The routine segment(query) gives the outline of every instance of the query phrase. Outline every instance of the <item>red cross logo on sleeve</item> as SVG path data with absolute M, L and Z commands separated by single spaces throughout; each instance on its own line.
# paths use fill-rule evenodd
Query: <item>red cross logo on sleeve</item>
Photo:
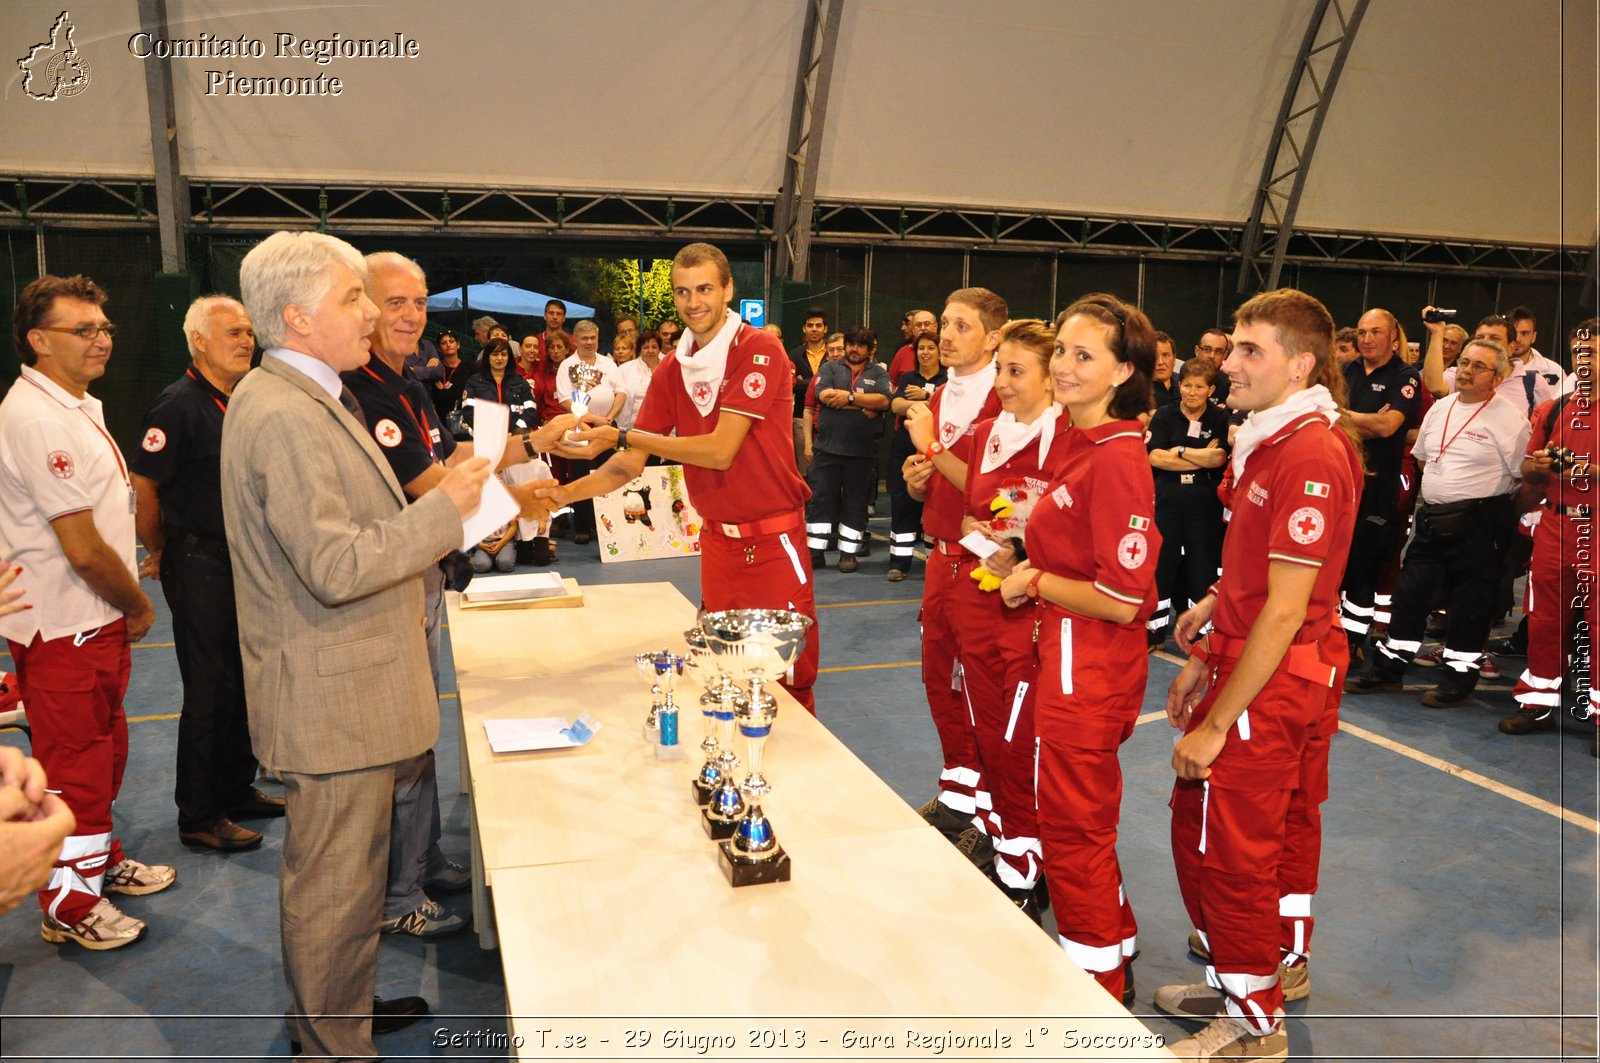
M 1138 532 L 1131 532 L 1123 537 L 1119 543 L 1118 550 L 1118 561 L 1124 567 L 1130 569 L 1136 569 L 1142 564 L 1148 553 L 1147 541 L 1144 535 Z
M 394 421 L 389 419 L 382 419 L 374 428 L 375 437 L 384 447 L 393 448 L 401 442 L 401 431 Z
M 1325 519 L 1320 511 L 1310 506 L 1297 509 L 1290 518 L 1288 530 L 1292 539 L 1302 545 L 1309 545 L 1320 539 L 1325 529 Z
M 70 479 L 74 474 L 74 466 L 71 456 L 63 450 L 51 451 L 47 458 L 47 464 L 51 473 L 59 479 Z

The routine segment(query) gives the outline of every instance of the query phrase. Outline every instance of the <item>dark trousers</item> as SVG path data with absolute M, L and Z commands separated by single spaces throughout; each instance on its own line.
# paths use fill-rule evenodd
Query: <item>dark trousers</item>
M 1419 506 L 1415 534 L 1405 554 L 1396 586 L 1388 636 L 1372 657 L 1374 669 L 1387 679 L 1398 681 L 1419 650 L 1430 610 L 1442 599 L 1448 610 L 1448 625 L 1444 642 L 1444 685 L 1470 692 L 1477 685 L 1482 652 L 1497 612 L 1497 592 L 1502 556 L 1514 534 L 1512 508 L 1507 497 L 1484 499 L 1473 514 L 1469 533 L 1441 537 L 1429 523 L 1426 506 Z
M 891 542 L 890 553 L 891 567 L 909 570 L 913 561 L 915 545 L 921 536 L 923 503 L 912 498 L 908 492 L 902 470 L 903 462 L 915 451 L 907 431 L 902 428 L 892 437 L 889 448 L 886 484 L 891 507 Z
M 250 743 L 231 564 L 224 544 L 173 531 L 162 554 L 160 579 L 172 616 L 176 655 L 183 686 L 183 704 L 178 728 L 175 791 L 180 830 L 201 830 L 251 798 L 258 765 Z
M 1342 622 L 1353 650 L 1365 643 L 1374 619 L 1374 602 L 1377 584 L 1383 565 L 1404 529 L 1404 520 L 1391 508 L 1385 513 L 1375 506 L 1370 513 L 1364 506 L 1359 512 L 1352 539 L 1342 590 L 1341 612 Z
M 876 460 L 873 455 L 847 456 L 817 450 L 806 475 L 813 494 L 807 505 L 806 521 L 808 546 L 813 550 L 825 550 L 828 536 L 826 530 L 818 534 L 819 529 L 836 527 L 841 553 L 858 554 L 866 535 L 868 505 L 875 487 Z
M 1155 522 L 1163 538 L 1156 574 L 1159 604 L 1146 625 L 1152 636 L 1164 635 L 1190 602 L 1200 602 L 1216 579 L 1221 562 L 1223 536 L 1226 528 L 1214 484 L 1180 485 L 1177 490 L 1161 492 L 1156 501 Z

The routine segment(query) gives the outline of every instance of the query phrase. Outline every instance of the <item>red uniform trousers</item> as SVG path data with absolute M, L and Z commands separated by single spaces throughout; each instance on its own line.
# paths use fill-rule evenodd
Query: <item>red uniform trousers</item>
M 1123 778 L 1117 751 L 1133 731 L 1142 703 L 1149 666 L 1143 622 L 1119 625 L 1072 615 L 1047 605 L 1040 608 L 1039 663 L 1036 702 L 1038 824 L 1051 900 L 1063 949 L 1118 1001 L 1124 990 L 1124 961 L 1135 952 L 1137 925 L 1125 891 L 1116 851 Z
M 1319 648 L 1318 657 L 1334 668 L 1335 685 L 1329 687 L 1294 674 L 1282 664 L 1232 729 L 1207 781 L 1177 780 L 1172 797 L 1172 847 L 1179 885 L 1189 917 L 1206 938 L 1212 955 L 1206 982 L 1224 993 L 1230 1015 L 1264 1033 L 1276 1029 L 1283 1016 L 1283 996 L 1277 976 L 1278 963 L 1303 963 L 1311 937 L 1310 899 L 1316 888 L 1321 846 L 1321 806 L 1328 794 L 1328 753 L 1349 653 L 1345 634 L 1333 626 Z M 1191 721 L 1189 731 L 1202 724 L 1238 660 L 1220 655 L 1212 657 L 1213 678 Z M 1333 641 L 1346 641 L 1341 652 Z
M 956 594 L 964 683 L 984 792 L 978 794 L 978 827 L 994 839 L 996 873 L 1004 886 L 1018 888 L 1033 886 L 1042 868 L 1033 781 L 1034 763 L 1033 687 L 1037 664 L 1032 641 L 1035 609 L 1007 609 L 997 591 Z
M 943 756 L 938 801 L 967 816 L 987 815 L 993 804 L 982 775 L 971 703 L 998 696 L 999 670 L 981 665 L 967 671 L 966 641 L 973 636 L 973 618 L 983 616 L 994 607 L 978 600 L 981 593 L 969 576 L 979 559 L 961 547 L 958 553 L 947 553 L 938 545 L 928 556 L 920 621 L 922 638 L 922 677 Z M 976 683 L 978 688 L 975 698 L 969 684 Z
M 87 637 L 68 635 L 46 641 L 38 636 L 27 646 L 9 642 L 32 733 L 33 753 L 44 768 L 51 790 L 58 792 L 77 819 L 75 833 L 67 838 L 48 883 L 37 895 L 42 910 L 68 926 L 81 921 L 101 898 L 104 872 L 124 859 L 120 841 L 111 838 L 113 802 L 120 790 L 128 754 L 127 726 L 122 703 L 130 677 L 130 655 L 124 620 L 120 618 Z
M 748 608 L 785 609 L 800 613 L 813 619 L 802 653 L 781 685 L 815 716 L 814 684 L 817 676 L 820 643 L 810 559 L 804 543 L 803 516 L 796 512 L 791 530 L 740 538 L 729 537 L 713 522 L 707 521 L 701 532 L 702 571 L 701 576 L 702 606 L 707 611 Z
M 1528 666 L 1515 686 L 1514 695 L 1521 709 L 1542 715 L 1560 712 L 1563 678 L 1567 673 L 1567 658 L 1580 618 L 1584 623 L 1590 650 L 1590 674 L 1588 678 L 1588 713 L 1600 725 L 1600 688 L 1593 679 L 1595 634 L 1600 631 L 1600 586 L 1596 582 L 1595 546 L 1596 518 L 1568 516 L 1546 508 L 1534 531 L 1528 595 Z M 1574 674 L 1574 682 L 1580 682 L 1586 677 Z

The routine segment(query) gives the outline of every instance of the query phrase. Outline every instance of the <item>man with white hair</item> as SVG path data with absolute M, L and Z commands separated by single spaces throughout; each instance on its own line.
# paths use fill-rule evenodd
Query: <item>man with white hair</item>
M 252 323 L 242 304 L 229 296 L 211 295 L 194 300 L 185 316 L 184 331 L 193 363 L 146 411 L 140 446 L 130 454 L 129 465 L 137 501 L 136 527 L 148 553 L 140 574 L 158 575 L 173 618 L 173 637 L 183 685 L 183 704 L 178 727 L 175 790 L 180 838 L 185 843 L 223 851 L 254 849 L 264 836 L 234 819 L 284 815 L 284 800 L 254 789 L 257 767 L 248 730 L 233 581 L 222 512 L 220 457 L 224 418 L 234 388 L 250 369 L 256 346 Z
M 365 365 L 377 309 L 365 293 L 366 263 L 350 244 L 319 232 L 278 232 L 248 252 L 240 269 L 241 295 L 265 350 L 261 365 L 235 388 L 224 423 L 222 458 L 223 508 L 237 596 L 240 639 L 253 745 L 263 764 L 283 777 L 288 812 L 280 887 L 283 961 L 291 1001 L 287 1018 L 296 1055 L 339 1058 L 375 1056 L 372 1035 L 427 1013 L 427 1001 L 413 997 L 384 1003 L 373 996 L 390 831 L 390 811 L 398 766 L 432 747 L 440 719 L 426 656 L 421 573 L 462 540 L 462 520 L 478 507 L 489 464 L 478 457 L 445 471 L 435 488 L 410 504 L 338 374 Z
M 1508 350 L 1496 340 L 1468 340 L 1457 359 L 1456 391 L 1435 404 L 1423 420 L 1412 452 L 1424 470 L 1414 532 L 1394 592 L 1394 605 L 1387 638 L 1376 646 L 1367 669 L 1346 678 L 1347 693 L 1401 690 L 1404 673 L 1420 648 L 1428 613 L 1442 595 L 1448 603 L 1448 625 L 1443 648 L 1444 678 L 1420 697 L 1424 706 L 1446 708 L 1468 700 L 1477 685 L 1483 649 L 1491 628 L 1503 554 L 1516 531 L 1512 499 L 1531 425 L 1514 403 L 1495 391 L 1512 370 Z

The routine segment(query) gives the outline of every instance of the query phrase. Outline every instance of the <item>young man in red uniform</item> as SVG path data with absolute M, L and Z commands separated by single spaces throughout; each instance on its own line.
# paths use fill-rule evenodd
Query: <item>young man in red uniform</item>
M 999 673 L 986 662 L 968 672 L 962 662 L 960 626 L 964 603 L 980 610 L 976 585 L 968 577 L 980 559 L 959 543 L 966 482 L 976 423 L 1000 414 L 1000 403 L 994 392 L 994 356 L 1009 310 L 1004 298 L 985 288 L 964 288 L 950 294 L 939 324 L 940 358 L 949 375 L 928 405 L 912 405 L 904 420 L 916 452 L 902 464 L 909 494 L 924 501 L 923 520 L 924 535 L 934 541 L 929 555 L 920 620 L 922 628 L 922 676 L 943 756 L 938 796 L 919 811 L 953 841 L 992 809 L 992 799 L 981 778 L 970 704 L 1000 697 Z
M 1499 729 L 1509 735 L 1522 735 L 1558 728 L 1567 656 L 1577 618 L 1587 621 L 1590 643 L 1587 715 L 1600 724 L 1600 685 L 1594 680 L 1594 633 L 1600 630 L 1600 595 L 1592 551 L 1597 497 L 1593 466 L 1600 443 L 1600 410 L 1595 409 L 1594 346 L 1600 321 L 1592 318 L 1576 327 L 1569 338 L 1576 387 L 1563 398 L 1538 406 L 1532 417 L 1532 433 L 1521 469 L 1525 484 L 1544 491 L 1543 511 L 1534 531 L 1528 606 L 1528 663 L 1513 692 L 1520 709 L 1500 722 Z M 1570 450 L 1573 457 L 1558 464 L 1554 459 L 1561 449 Z M 1591 755 L 1600 756 L 1599 731 L 1591 743 Z M 1574 683 L 1585 678 L 1573 671 Z
M 1168 718 L 1186 732 L 1174 751 L 1172 846 L 1179 884 L 1190 916 L 1212 951 L 1205 984 L 1164 986 L 1155 996 L 1157 1007 L 1185 1018 L 1214 1019 L 1201 1033 L 1170 1047 L 1181 1058 L 1283 1059 L 1287 1052 L 1280 967 L 1280 925 L 1286 864 L 1316 867 L 1313 825 L 1327 790 L 1327 737 L 1336 723 L 1337 692 L 1348 661 L 1347 641 L 1337 622 L 1337 607 L 1362 484 L 1361 462 L 1355 444 L 1336 419 L 1344 398 L 1334 350 L 1332 318 L 1318 301 L 1290 288 L 1257 295 L 1237 311 L 1233 351 L 1223 365 L 1231 380 L 1229 405 L 1250 415 L 1238 433 L 1230 466 L 1232 511 L 1217 590 L 1179 619 L 1178 642 L 1194 653 L 1167 694 Z M 1208 620 L 1215 626 L 1203 641 L 1189 645 Z
M 793 610 L 815 619 L 814 584 L 804 537 L 803 506 L 810 493 L 795 466 L 792 435 L 792 365 L 777 339 L 728 313 L 734 287 L 727 257 L 711 244 L 695 243 L 680 250 L 673 260 L 672 284 L 676 310 L 694 337 L 688 351 L 664 353 L 632 430 L 603 425 L 575 432 L 573 438 L 590 442 L 590 451 L 618 450 L 602 467 L 575 482 L 544 492 L 561 505 L 614 491 L 639 475 L 651 454 L 685 466 L 686 485 L 696 509 L 706 521 L 700 535 L 702 601 L 705 609 L 764 608 Z M 814 714 L 813 694 L 820 640 L 815 623 L 784 687 Z M 586 449 L 562 445 L 557 452 L 581 459 Z M 559 418 L 549 428 L 565 425 Z

